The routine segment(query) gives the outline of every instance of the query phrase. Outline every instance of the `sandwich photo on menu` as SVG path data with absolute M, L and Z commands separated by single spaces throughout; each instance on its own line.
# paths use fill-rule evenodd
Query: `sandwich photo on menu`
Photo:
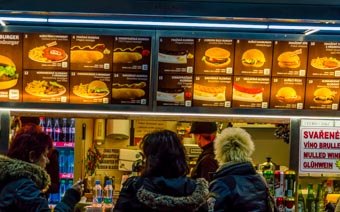
M 263 94 L 264 88 L 260 87 L 255 88 L 251 87 L 245 87 L 234 83 L 233 86 L 233 95 L 232 99 L 234 100 L 246 102 L 262 102 L 263 100 Z
M 333 103 L 333 102 L 335 98 L 336 93 L 337 95 L 337 91 L 333 91 L 330 89 L 326 87 L 322 87 L 315 90 L 313 94 L 314 94 L 314 96 L 313 100 L 315 103 L 322 104 L 329 104 Z
M 107 96 L 110 92 L 108 87 L 107 87 L 106 83 L 100 80 L 94 80 L 89 83 L 84 83 L 86 84 L 80 83 L 79 85 L 75 85 L 73 88 L 73 93 L 78 96 L 84 98 L 101 98 Z
M 275 96 L 279 102 L 286 103 L 294 103 L 301 100 L 301 96 L 298 96 L 295 89 L 291 87 L 281 87 L 277 92 Z
M 0 55 L 0 90 L 7 89 L 13 87 L 17 84 L 19 75 L 16 70 L 16 66 L 12 60 L 6 56 Z
M 265 57 L 262 51 L 258 49 L 249 49 L 245 51 L 242 56 L 242 62 L 243 66 L 248 67 L 253 67 L 258 68 L 263 66 L 266 61 Z
M 281 53 L 277 58 L 279 67 L 284 68 L 296 68 L 300 67 L 301 63 L 299 55 L 300 53 L 301 55 L 302 51 L 300 48 L 299 50 L 293 51 L 289 51 Z
M 204 55 L 202 59 L 207 66 L 213 68 L 223 68 L 227 67 L 230 63 L 231 61 L 230 57 L 230 53 L 228 50 L 221 48 L 217 47 L 213 47 L 206 50 Z

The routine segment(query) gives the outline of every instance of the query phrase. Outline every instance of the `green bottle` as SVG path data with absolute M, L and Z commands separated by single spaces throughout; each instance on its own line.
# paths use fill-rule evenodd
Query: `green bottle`
M 323 196 L 322 183 L 319 183 L 317 189 L 317 194 L 315 200 L 315 202 L 316 212 L 321 212 L 325 210 L 324 201 Z
M 313 184 L 308 184 L 308 191 L 306 201 L 306 210 L 307 208 L 306 212 L 314 212 L 316 211 L 315 204 L 315 200 L 313 188 Z
M 302 188 L 301 184 L 299 184 L 298 189 L 298 212 L 305 212 L 306 207 L 305 202 L 305 200 L 302 193 Z

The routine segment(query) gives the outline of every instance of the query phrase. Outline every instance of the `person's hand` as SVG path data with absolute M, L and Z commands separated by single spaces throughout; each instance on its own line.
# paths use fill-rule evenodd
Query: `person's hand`
M 84 181 L 80 180 L 78 181 L 70 187 L 73 189 L 76 190 L 80 193 L 81 196 L 83 192 L 83 186 L 84 188 L 83 183 L 83 182 Z

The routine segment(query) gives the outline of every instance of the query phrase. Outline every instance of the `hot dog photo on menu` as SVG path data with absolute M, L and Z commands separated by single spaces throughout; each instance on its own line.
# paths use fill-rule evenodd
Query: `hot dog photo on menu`
M 113 68 L 115 72 L 124 72 L 145 73 L 149 73 L 150 69 L 151 53 L 151 37 L 139 37 L 123 36 L 119 36 L 114 38 L 113 49 Z
M 147 105 L 149 96 L 149 80 L 147 74 L 127 73 L 118 73 L 113 75 L 111 94 L 112 99 L 112 103 L 121 104 Z
M 269 108 L 270 82 L 270 77 L 248 77 L 234 76 L 232 96 L 232 107 L 238 107 L 261 108 Z
M 106 71 L 110 72 L 112 69 L 112 50 L 113 42 L 111 36 L 97 35 L 78 35 L 74 35 L 71 37 L 70 56 L 70 70 L 80 70 L 91 71 L 95 70 L 102 71 Z

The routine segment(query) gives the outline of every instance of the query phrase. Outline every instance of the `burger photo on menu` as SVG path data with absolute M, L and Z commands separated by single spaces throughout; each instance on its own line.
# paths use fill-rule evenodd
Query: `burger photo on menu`
M 142 60 L 143 56 L 149 56 L 150 54 L 150 50 L 146 49 L 145 50 L 143 46 L 134 46 L 136 47 L 122 48 L 115 48 L 113 52 L 113 63 L 133 63 Z
M 73 86 L 73 93 L 78 96 L 84 98 L 99 98 L 107 96 L 110 92 L 108 87 L 106 83 L 100 80 L 94 80 L 89 83 L 84 83 L 86 84 L 81 83 L 78 85 Z
M 301 100 L 301 96 L 298 96 L 295 89 L 291 87 L 281 87 L 277 92 L 275 96 L 279 102 L 286 103 L 294 103 Z
M 32 60 L 36 62 L 45 63 L 60 62 L 65 61 L 68 57 L 68 56 L 64 50 L 58 47 L 55 46 L 57 46 L 57 42 L 55 40 L 54 42 L 48 43 L 42 46 L 39 46 L 29 50 L 28 57 Z
M 26 84 L 25 90 L 28 94 L 39 97 L 53 97 L 62 95 L 66 93 L 66 89 L 65 86 L 62 85 L 55 81 L 39 80 L 33 80 L 33 81 Z
M 334 91 L 326 87 L 322 87 L 315 90 L 313 94 L 314 96 L 313 100 L 315 103 L 322 104 L 329 104 L 333 103 L 333 102 L 335 98 L 336 93 L 337 95 L 337 91 Z
M 280 54 L 277 59 L 279 67 L 284 68 L 296 68 L 300 67 L 301 63 L 299 55 L 300 53 L 301 55 L 302 51 L 300 48 L 299 50 L 293 51 L 287 51 Z
M 194 94 L 193 98 L 194 100 L 211 101 L 225 101 L 225 93 L 226 87 L 224 86 L 208 86 L 196 83 L 194 83 Z
M 105 54 L 110 54 L 110 50 L 106 48 L 105 44 L 95 44 L 97 45 L 89 46 L 91 45 L 81 46 L 77 45 L 70 48 L 71 49 L 70 54 L 70 62 L 73 63 L 94 63 L 102 59 L 103 59 Z
M 340 67 L 340 61 L 333 57 L 318 57 L 311 60 L 311 66 L 317 69 L 335 69 Z
M 262 102 L 263 100 L 263 94 L 264 88 L 262 87 L 245 87 L 234 83 L 233 86 L 233 90 L 232 99 L 234 100 L 246 102 Z
M 248 67 L 253 67 L 258 68 L 263 66 L 266 61 L 265 57 L 262 51 L 258 49 L 248 49 L 242 54 L 242 58 L 241 58 L 243 66 Z
M 141 98 L 145 96 L 145 93 L 144 88 L 146 87 L 146 83 L 144 82 L 138 82 L 140 83 L 123 84 L 117 83 L 113 83 L 112 86 L 112 98 L 115 99 L 125 100 L 132 99 L 137 99 Z
M 1 55 L 0 56 L 0 90 L 7 89 L 13 87 L 17 84 L 19 75 L 17 72 L 15 63 L 9 58 L 5 56 Z
M 230 53 L 228 50 L 218 47 L 213 47 L 206 50 L 202 59 L 204 62 L 208 67 L 217 68 L 223 68 L 227 67 L 230 63 L 231 61 L 230 57 Z

